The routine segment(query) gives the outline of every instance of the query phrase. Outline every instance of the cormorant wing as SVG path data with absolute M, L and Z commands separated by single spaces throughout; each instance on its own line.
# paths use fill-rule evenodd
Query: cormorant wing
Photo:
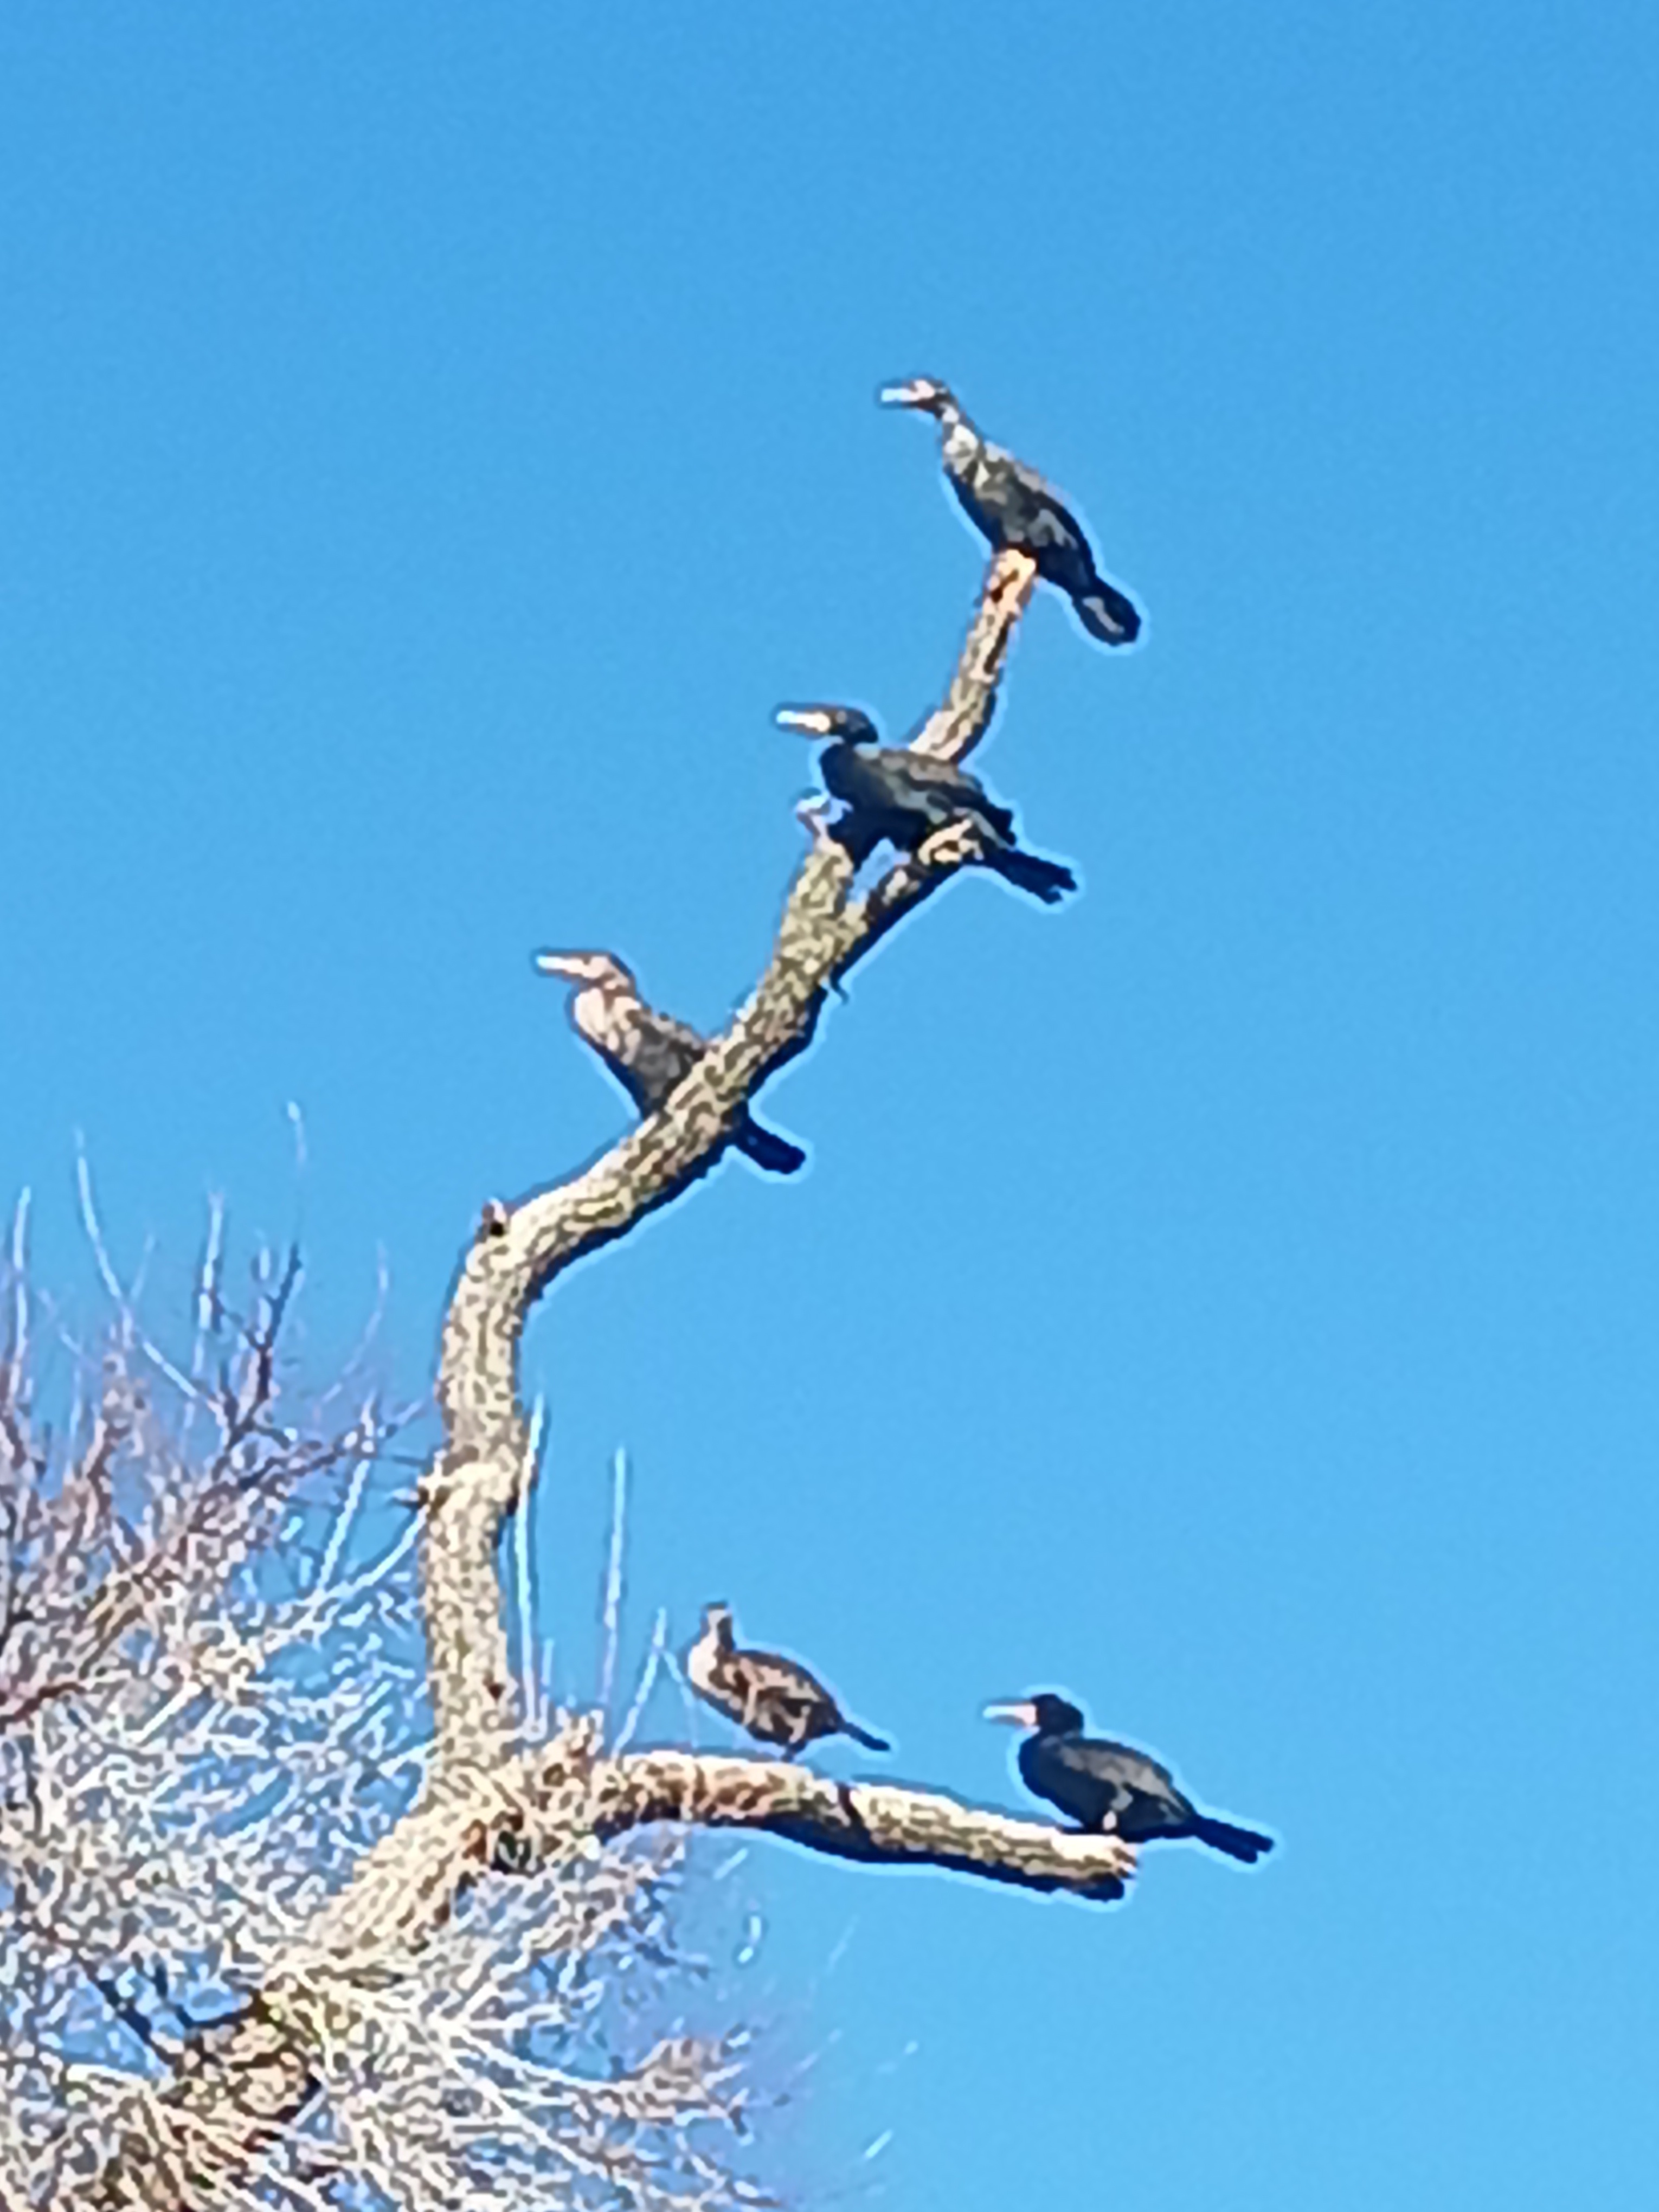
M 706 1042 L 695 1030 L 676 1018 L 641 1005 L 636 1016 L 619 1030 L 604 1057 L 642 1115 L 655 1111 L 707 1049 Z
M 689 1059 L 701 1056 L 707 1048 L 707 1040 L 690 1025 L 672 1016 L 653 1011 L 649 1017 L 652 1025 L 663 1037 L 685 1051 Z
M 981 816 L 1000 836 L 1011 839 L 1015 832 L 1012 811 L 991 800 L 981 783 L 955 763 L 908 749 L 893 749 L 884 757 L 890 763 L 893 781 L 924 802 L 941 801 L 954 811 L 967 809 Z
M 778 1653 L 757 1650 L 744 1650 L 742 1656 L 751 1664 L 769 1692 L 790 1704 L 809 1709 L 820 1705 L 834 1707 L 835 1701 L 827 1689 L 805 1666 Z
M 1003 448 L 986 443 L 983 459 L 988 470 L 1001 475 L 1012 490 L 1004 489 L 1000 497 L 1012 512 L 1003 520 L 1016 520 L 1018 526 L 1018 544 L 1036 556 L 1048 550 L 1075 548 L 1085 553 L 1093 567 L 1086 532 L 1048 482 L 1036 470 Z
M 1145 1753 L 1111 1740 L 1079 1737 L 1051 1739 L 1044 1748 L 1056 1764 L 1091 1778 L 1119 1784 L 1144 1796 L 1186 1805 L 1187 1802 L 1168 1770 Z
M 1034 509 L 1024 533 L 1027 547 L 1035 555 L 1051 549 L 1087 549 L 1087 538 L 1077 520 L 1051 495 Z

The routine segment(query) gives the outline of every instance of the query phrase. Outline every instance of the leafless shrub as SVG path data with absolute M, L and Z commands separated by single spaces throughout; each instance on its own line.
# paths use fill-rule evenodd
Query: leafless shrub
M 334 1387 L 307 1402 L 285 1360 L 283 1334 L 301 1282 L 297 1255 L 255 1261 L 244 1312 L 227 1303 L 216 1221 L 191 1350 L 177 1361 L 145 1334 L 103 1250 L 88 1190 L 88 1219 L 113 1310 L 95 1348 L 63 1343 L 71 1368 L 63 1423 L 43 1417 L 21 1208 L 4 1287 L 9 1334 L 0 1376 L 0 2203 L 43 2207 L 149 2139 L 161 2160 L 174 2129 L 157 2093 L 222 2050 L 231 2027 L 255 2015 L 301 1929 L 406 1813 L 424 1782 L 429 1732 L 413 1507 L 392 1448 L 410 1413 Z M 483 1870 L 403 1973 L 331 1975 L 309 2096 L 221 2202 L 425 2209 L 599 2203 L 654 2207 L 742 2203 L 747 2192 L 701 2146 L 740 2123 L 743 2102 L 730 2057 L 715 2043 L 642 2031 L 613 2001 L 615 1984 L 683 1972 L 667 1923 L 680 1855 L 673 1842 L 631 1838 L 526 1877 Z

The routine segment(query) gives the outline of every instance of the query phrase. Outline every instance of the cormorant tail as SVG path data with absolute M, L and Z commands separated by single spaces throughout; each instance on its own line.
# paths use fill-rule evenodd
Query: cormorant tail
M 872 1751 L 884 1753 L 892 1748 L 889 1742 L 842 1716 L 840 1724 L 840 1731 Z
M 1097 579 L 1091 592 L 1075 597 L 1073 604 L 1079 620 L 1090 634 L 1108 645 L 1126 645 L 1133 642 L 1139 635 L 1141 617 L 1133 603 L 1112 586 Z
M 804 1150 L 787 1139 L 747 1117 L 733 1136 L 735 1147 L 763 1171 L 779 1175 L 791 1175 L 805 1165 L 807 1156 Z
M 981 793 L 978 799 L 976 810 L 993 827 L 999 837 L 1013 842 L 1015 834 L 1014 817 L 1012 810 L 992 801 Z
M 984 863 L 1015 886 L 1035 896 L 1046 903 L 1055 903 L 1066 894 L 1077 889 L 1076 878 L 1069 868 L 1061 864 L 1012 847 L 1006 848 L 992 848 L 984 854 Z
M 1195 1838 L 1212 1848 L 1244 1863 L 1251 1863 L 1274 1847 L 1273 1838 L 1210 1816 L 1200 1814 L 1194 1820 L 1191 1832 Z

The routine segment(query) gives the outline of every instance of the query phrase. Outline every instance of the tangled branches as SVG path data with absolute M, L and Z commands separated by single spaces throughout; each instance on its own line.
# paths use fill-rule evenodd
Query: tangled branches
M 131 2176 L 130 2202 L 189 2181 L 201 2144 L 235 2149 L 237 2171 L 216 2203 L 451 2208 L 487 2191 L 492 2206 L 623 2198 L 646 2207 L 738 2200 L 699 2139 L 739 2122 L 743 2097 L 719 2042 L 619 2024 L 606 2000 L 623 1963 L 659 1977 L 678 1968 L 667 1914 L 679 1853 L 671 1838 L 635 1839 L 519 1879 L 478 1868 L 417 1954 L 360 1957 L 319 2002 L 297 1941 L 397 1832 L 425 1780 L 430 1728 L 416 1562 L 419 1523 L 392 1499 L 392 1443 L 409 1415 L 364 1392 L 348 1413 L 349 1376 L 311 1404 L 295 1403 L 283 1340 L 300 1280 L 295 1255 L 256 1262 L 245 1316 L 225 1304 L 216 1224 L 192 1347 L 177 1361 L 146 1336 L 96 1243 L 116 1313 L 95 1357 L 75 1347 L 68 1417 L 55 1426 L 40 1407 L 21 1210 L 9 1281 L 9 1336 L 0 1377 L 0 2203 L 9 2211 L 72 2201 L 111 2170 Z M 303 2018 L 309 2051 L 302 2093 L 269 2129 L 234 2095 L 192 2145 L 176 2099 L 207 2081 L 239 2035 L 281 2043 Z

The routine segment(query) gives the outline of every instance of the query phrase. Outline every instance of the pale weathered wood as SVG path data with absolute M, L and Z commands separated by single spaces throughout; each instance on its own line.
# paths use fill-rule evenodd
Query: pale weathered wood
M 709 1170 L 729 1143 L 739 1109 L 765 1080 L 810 1043 L 830 988 L 934 890 L 980 855 L 972 829 L 955 824 L 896 862 L 867 893 L 852 898 L 853 864 L 809 809 L 810 848 L 788 891 L 770 962 L 747 1002 L 663 1105 L 579 1176 L 511 1204 L 491 1200 L 463 1258 L 443 1327 L 437 1390 L 445 1440 L 418 1488 L 423 1511 L 422 1578 L 436 1741 L 427 1796 L 358 1867 L 350 1884 L 301 1930 L 240 2022 L 207 2039 L 150 2102 L 143 2130 L 64 2202 L 159 2212 L 207 2212 L 314 2092 L 310 2051 L 363 1978 L 393 1974 L 446 1918 L 459 1887 L 492 1864 L 511 1867 L 515 1838 L 535 1862 L 653 1822 L 754 1829 L 861 1863 L 935 1866 L 1041 1890 L 1114 1898 L 1133 1869 L 1133 1852 L 1115 1838 L 1090 1837 L 966 1806 L 940 1794 L 883 1784 L 836 1784 L 788 1764 L 669 1750 L 598 1757 L 591 1723 L 570 1722 L 529 1763 L 520 1753 L 496 1548 L 501 1521 L 520 1499 L 530 1454 L 517 1377 L 521 1332 L 536 1300 L 568 1266 L 617 1238 Z M 1004 551 L 994 558 L 947 696 L 915 742 L 934 757 L 962 759 L 988 727 L 1008 647 L 1036 579 L 1028 556 Z
M 1037 1890 L 1063 1890 L 1102 1899 L 1119 1897 L 1135 1869 L 1134 1850 L 1115 1836 L 1085 1834 L 967 1805 L 942 1793 L 886 1784 L 836 1783 L 793 1763 L 664 1749 L 596 1762 L 589 1784 L 592 1832 L 608 1838 L 652 1822 L 679 1822 L 696 1827 L 752 1829 L 771 1833 L 816 1850 L 868 1864 L 943 1867 Z

